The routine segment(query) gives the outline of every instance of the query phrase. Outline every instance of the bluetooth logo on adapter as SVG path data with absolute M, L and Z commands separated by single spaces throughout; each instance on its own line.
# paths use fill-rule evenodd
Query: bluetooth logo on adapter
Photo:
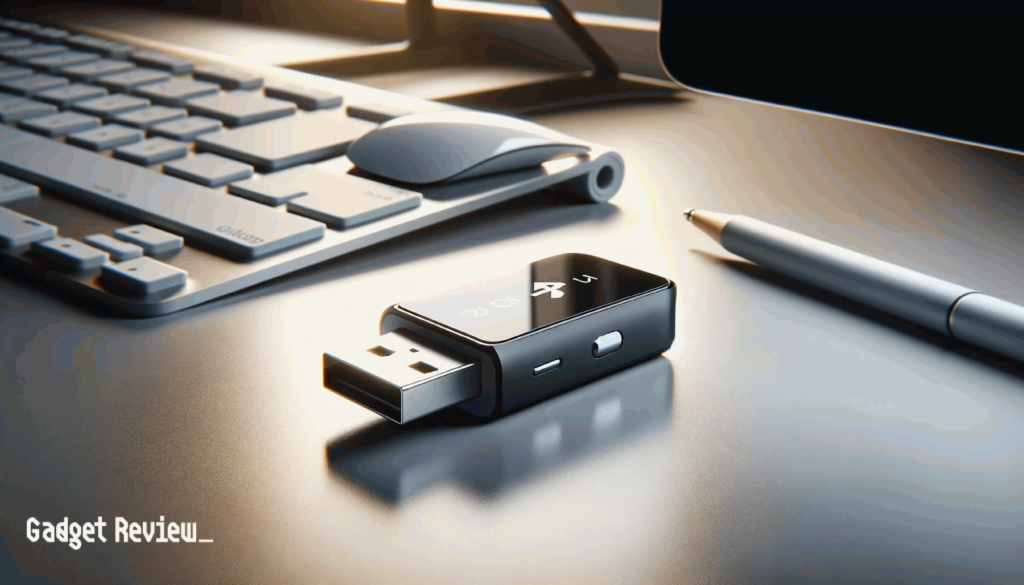
M 551 298 L 556 299 L 563 297 L 565 293 L 559 289 L 565 286 L 565 283 L 557 282 L 534 282 L 534 292 L 530 296 L 537 297 L 546 293 L 551 293 Z

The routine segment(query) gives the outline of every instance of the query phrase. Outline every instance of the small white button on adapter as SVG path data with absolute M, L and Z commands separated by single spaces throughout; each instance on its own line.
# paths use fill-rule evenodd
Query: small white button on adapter
M 592 345 L 592 354 L 595 358 L 599 358 L 605 356 L 614 352 L 620 348 L 622 343 L 622 334 L 618 331 L 613 331 L 597 338 Z

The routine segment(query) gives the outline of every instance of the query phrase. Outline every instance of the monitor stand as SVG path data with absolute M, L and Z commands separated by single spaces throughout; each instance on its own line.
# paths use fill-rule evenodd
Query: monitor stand
M 682 89 L 671 82 L 622 73 L 615 61 L 576 19 L 560 0 L 538 0 L 550 14 L 554 22 L 584 54 L 592 67 L 587 71 L 567 70 L 563 64 L 554 66 L 560 70 L 557 75 L 538 81 L 476 92 L 440 97 L 438 101 L 480 110 L 519 114 L 576 107 L 615 101 L 668 98 Z M 293 64 L 289 67 L 313 73 L 338 77 L 351 77 L 473 63 L 491 63 L 477 39 L 469 43 L 464 36 L 439 34 L 436 11 L 431 0 L 406 0 L 405 9 L 408 33 L 407 41 L 373 47 L 345 57 L 323 61 Z M 516 55 L 526 60 L 532 60 L 540 66 L 551 70 L 553 64 L 524 55 Z

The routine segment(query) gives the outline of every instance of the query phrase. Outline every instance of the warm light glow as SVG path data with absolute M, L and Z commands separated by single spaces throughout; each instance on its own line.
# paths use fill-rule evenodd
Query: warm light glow
M 556 159 L 542 163 L 542 166 L 546 172 L 550 175 L 556 174 L 567 170 L 580 163 L 581 159 L 577 157 L 568 157 L 566 158 Z
M 448 10 L 540 19 L 551 19 L 550 15 L 543 7 L 518 5 L 476 0 L 433 0 L 435 8 Z M 660 30 L 660 24 L 657 20 L 615 15 L 585 12 L 574 12 L 575 20 L 584 25 L 590 25 L 656 32 Z M 371 2 L 390 4 L 405 4 L 405 0 L 365 0 Z

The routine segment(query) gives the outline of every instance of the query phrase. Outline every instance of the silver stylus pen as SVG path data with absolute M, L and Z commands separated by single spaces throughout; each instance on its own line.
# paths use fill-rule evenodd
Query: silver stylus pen
M 958 340 L 983 347 L 1024 362 L 1024 307 L 957 285 L 744 216 L 686 209 L 685 217 L 731 252 L 758 264 L 842 296 L 949 335 Z

